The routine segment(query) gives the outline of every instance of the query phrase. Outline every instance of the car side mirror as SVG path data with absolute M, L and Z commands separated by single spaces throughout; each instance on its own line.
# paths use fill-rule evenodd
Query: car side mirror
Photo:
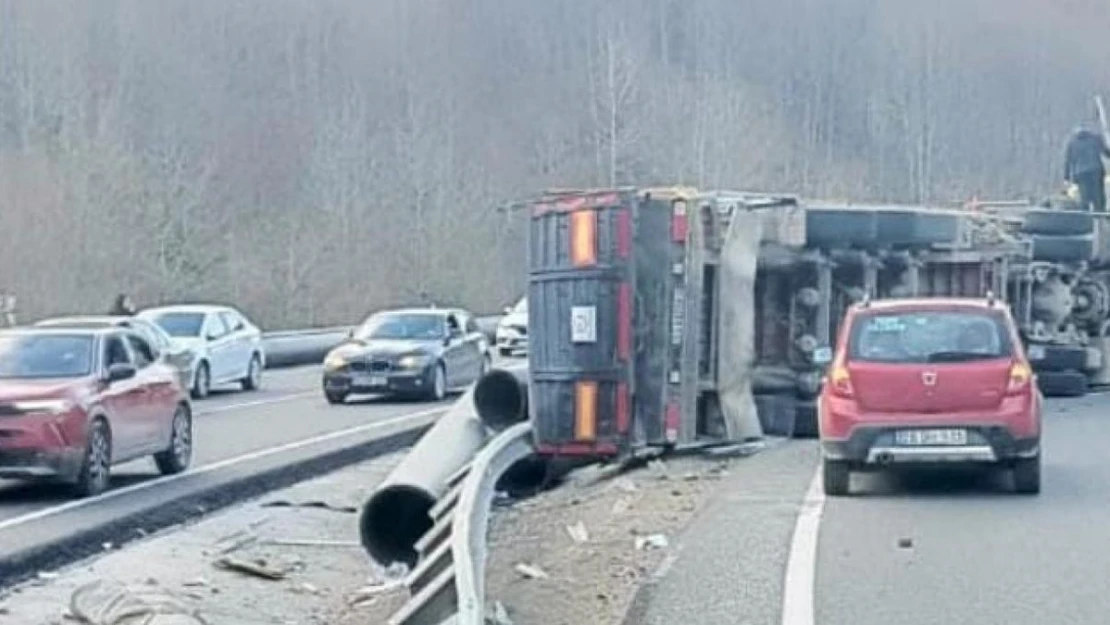
M 355 335 L 355 330 L 356 329 L 352 328 L 346 332 L 346 338 L 349 339 L 353 339 Z
M 507 306 L 503 308 L 503 314 L 507 315 L 511 314 L 512 310 L 511 306 Z
M 107 373 L 107 381 L 110 383 L 129 379 L 135 376 L 137 372 L 135 367 L 130 364 L 117 363 L 109 366 Z
M 820 366 L 828 365 L 832 360 L 832 349 L 829 347 L 819 347 L 814 350 L 811 357 L 813 364 Z

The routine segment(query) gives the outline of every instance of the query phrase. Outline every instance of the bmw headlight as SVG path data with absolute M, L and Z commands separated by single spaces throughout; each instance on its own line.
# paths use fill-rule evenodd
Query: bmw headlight
M 55 400 L 34 400 L 14 402 L 13 406 L 16 411 L 24 413 L 36 413 L 61 414 L 69 411 L 76 406 L 72 401 L 60 399 Z
M 401 356 L 398 360 L 399 367 L 406 369 L 416 369 L 425 366 L 429 361 L 429 357 L 427 354 L 419 353 Z
M 329 354 L 325 360 L 324 365 L 325 370 L 332 371 L 339 369 L 347 365 L 347 359 L 343 354 L 333 353 L 334 354 Z

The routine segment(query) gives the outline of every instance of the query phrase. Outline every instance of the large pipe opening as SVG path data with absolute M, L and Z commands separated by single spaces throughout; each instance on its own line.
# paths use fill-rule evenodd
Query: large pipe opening
M 386 567 L 396 562 L 401 562 L 413 569 L 419 558 L 414 544 L 433 526 L 429 513 L 436 500 L 423 490 L 408 486 L 399 485 L 387 487 L 374 494 L 364 506 L 360 520 L 360 532 L 362 545 L 375 561 Z
M 475 409 L 483 424 L 495 432 L 499 432 L 528 418 L 527 393 L 527 384 L 524 378 L 508 370 L 496 369 L 488 373 L 475 385 L 473 398 Z

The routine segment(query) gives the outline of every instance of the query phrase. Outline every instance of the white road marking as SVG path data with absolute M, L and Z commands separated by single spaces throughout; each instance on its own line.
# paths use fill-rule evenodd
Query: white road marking
M 814 602 L 816 564 L 819 528 L 825 500 L 822 482 L 822 472 L 819 465 L 804 497 L 796 522 L 784 579 L 782 625 L 813 625 L 815 621 Z
M 280 396 L 220 406 L 216 406 L 209 408 L 202 408 L 195 410 L 195 414 L 199 416 L 231 411 L 246 408 L 264 405 L 279 403 L 313 395 L 318 394 L 318 391 L 304 391 Z
M 447 406 L 430 409 L 401 415 L 382 421 L 351 427 L 272 447 L 251 452 L 198 467 L 180 474 L 161 477 L 106 492 L 98 496 L 85 499 L 75 500 L 56 506 L 44 509 L 0 522 L 0 531 L 20 525 L 130 494 L 193 476 L 202 475 L 232 466 L 295 450 L 313 445 L 367 432 L 411 421 L 418 421 L 427 417 L 446 412 Z

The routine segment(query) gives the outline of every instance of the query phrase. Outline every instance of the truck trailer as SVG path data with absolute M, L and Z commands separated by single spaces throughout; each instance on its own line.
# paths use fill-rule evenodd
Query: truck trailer
M 784 194 L 700 190 L 684 187 L 551 190 L 528 203 L 529 413 L 539 454 L 614 457 L 649 448 L 674 448 L 742 442 L 767 435 L 809 437 L 817 434 L 815 399 L 824 373 L 812 358 L 815 350 L 833 345 L 846 306 L 866 298 L 941 296 L 996 297 L 1006 301 L 1018 322 L 1042 390 L 1046 396 L 1079 396 L 1093 386 L 1110 383 L 1110 227 L 1103 216 L 1073 210 L 1065 199 L 1037 205 L 1020 202 L 983 203 L 957 208 L 803 200 Z

